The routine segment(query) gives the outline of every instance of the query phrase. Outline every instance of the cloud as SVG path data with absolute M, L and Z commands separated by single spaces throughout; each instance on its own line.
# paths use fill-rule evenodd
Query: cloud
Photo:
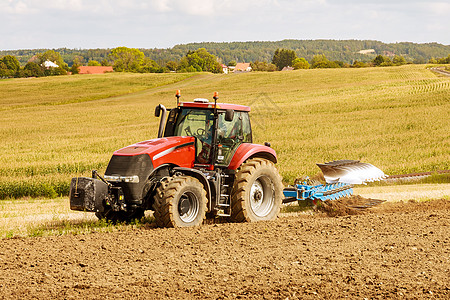
M 28 14 L 33 12 L 33 10 L 29 8 L 29 7 L 25 1 L 6 0 L 8 1 L 0 3 L 0 12 L 4 12 L 0 14 L 20 14 L 18 15 L 24 14 Z
M 449 25 L 450 4 L 444 0 L 433 0 L 426 2 L 420 0 L 167 0 L 0 0 L 0 19 L 4 22 L 0 29 L 0 49 L 47 47 L 111 47 L 121 45 L 132 47 L 170 47 L 176 44 L 190 42 L 217 41 L 276 40 L 288 38 L 299 39 L 319 39 L 323 38 L 336 39 L 376 39 L 384 41 L 434 41 L 450 44 L 448 32 Z
M 431 2 L 433 3 L 429 3 L 423 4 L 423 8 L 433 14 L 440 16 L 445 16 L 447 19 L 450 14 L 450 3 L 448 2 Z

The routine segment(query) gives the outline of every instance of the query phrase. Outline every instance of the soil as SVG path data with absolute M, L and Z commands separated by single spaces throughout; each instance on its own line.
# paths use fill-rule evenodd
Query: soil
M 6 239 L 1 241 L 0 256 L 0 298 L 29 299 L 92 299 L 97 298 L 120 299 L 237 299 L 331 299 L 348 297 L 352 299 L 393 298 L 450 298 L 450 201 L 442 199 L 426 202 L 386 202 L 367 210 L 342 211 L 334 216 L 326 211 L 313 213 L 287 213 L 273 222 L 222 224 L 210 224 L 195 228 L 170 229 L 142 228 L 118 232 L 33 238 Z

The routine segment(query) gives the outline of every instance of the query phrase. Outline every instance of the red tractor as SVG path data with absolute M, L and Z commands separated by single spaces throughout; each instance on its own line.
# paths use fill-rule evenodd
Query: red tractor
M 99 176 L 94 170 L 92 178 L 82 177 L 72 178 L 70 190 L 70 206 L 72 210 L 90 211 L 95 212 L 97 217 L 117 222 L 124 222 L 143 217 L 145 210 L 153 210 L 157 225 L 161 227 L 184 227 L 201 225 L 206 217 L 213 218 L 217 216 L 227 217 L 233 222 L 249 222 L 275 219 L 279 212 L 283 196 L 283 187 L 280 176 L 275 166 L 278 157 L 268 142 L 264 145 L 253 144 L 249 114 L 250 107 L 239 105 L 217 103 L 217 93 L 214 94 L 214 104 L 205 99 L 196 99 L 192 102 L 179 102 L 180 94 L 177 90 L 177 107 L 168 110 L 162 105 L 156 106 L 155 117 L 161 117 L 158 134 L 158 138 L 137 143 L 115 151 L 107 167 L 104 177 Z

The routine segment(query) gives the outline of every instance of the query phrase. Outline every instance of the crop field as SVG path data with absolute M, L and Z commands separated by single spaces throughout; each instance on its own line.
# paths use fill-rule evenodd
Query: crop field
M 214 91 L 219 91 L 219 101 L 246 105 L 250 105 L 254 139 L 256 143 L 270 142 L 277 152 L 279 161 L 278 168 L 286 183 L 292 183 L 295 178 L 320 173 L 315 163 L 339 159 L 359 159 L 373 164 L 389 174 L 393 174 L 450 169 L 450 78 L 437 76 L 423 66 L 410 65 L 401 67 L 350 69 L 320 69 L 267 73 L 257 72 L 237 74 L 128 74 L 82 75 L 6 80 L 0 81 L 0 199 L 36 196 L 54 197 L 67 194 L 70 178 L 78 175 L 87 176 L 93 168 L 103 173 L 113 151 L 136 142 L 156 137 L 159 120 L 152 115 L 158 102 L 172 108 L 175 104 L 175 90 L 180 89 L 183 102 L 199 97 L 211 99 Z
M 114 225 L 96 218 L 92 213 L 70 211 L 67 196 L 70 178 L 74 176 L 89 176 L 92 168 L 103 173 L 114 150 L 136 142 L 156 137 L 159 120 L 152 115 L 158 102 L 172 108 L 175 104 L 175 89 L 181 89 L 183 102 L 199 97 L 211 99 L 214 91 L 219 91 L 220 101 L 250 105 L 254 139 L 256 143 L 270 142 L 278 154 L 278 167 L 286 184 L 301 176 L 319 174 L 315 163 L 338 159 L 360 159 L 378 166 L 388 174 L 395 174 L 449 169 L 450 153 L 450 78 L 436 75 L 422 66 L 387 67 L 389 68 L 306 70 L 287 72 L 218 75 L 206 74 L 126 74 L 80 75 L 0 81 L 0 237 L 2 244 L 0 255 L 0 298 L 11 299 L 119 299 L 138 298 L 161 299 L 276 299 L 449 298 L 450 192 L 449 176 L 433 175 L 419 184 L 386 185 L 382 184 L 355 188 L 356 195 L 389 201 L 364 211 L 349 211 L 335 200 L 327 212 L 324 205 L 302 213 L 300 206 L 285 206 L 278 219 L 270 222 L 222 224 L 222 220 L 210 220 L 199 228 L 157 228 L 150 211 L 138 222 Z

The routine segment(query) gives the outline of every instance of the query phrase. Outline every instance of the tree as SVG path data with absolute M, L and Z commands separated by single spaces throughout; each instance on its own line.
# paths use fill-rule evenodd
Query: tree
M 68 70 L 68 66 L 64 61 L 61 55 L 57 52 L 53 50 L 49 50 L 45 52 L 37 54 L 38 64 L 42 66 L 46 61 L 50 61 L 55 63 L 56 64 L 61 68 Z
M 67 75 L 67 72 L 64 68 L 60 67 L 56 67 L 52 68 L 44 69 L 44 76 L 52 76 L 63 75 Z
M 84 63 L 84 58 L 83 56 L 75 55 L 73 61 L 72 60 L 72 65 L 82 66 Z
M 311 67 L 306 59 L 302 57 L 303 58 L 296 58 L 293 62 L 292 67 L 295 69 L 308 69 Z
M 43 68 L 36 63 L 34 62 L 29 62 L 25 65 L 24 69 L 25 71 L 27 76 L 34 77 L 40 77 L 44 76 L 44 73 Z
M 10 77 L 12 73 L 11 72 L 7 67 L 5 63 L 4 64 L 2 60 L 0 60 L 0 78 L 9 77 Z
M 149 58 L 146 57 L 145 56 L 144 61 L 140 70 L 140 72 L 145 73 L 160 73 L 164 72 L 164 69 L 159 66 L 156 62 Z
M 407 63 L 404 57 L 403 56 L 395 55 L 392 60 L 392 63 L 397 66 L 404 65 Z
M 375 66 L 392 66 L 393 64 L 389 57 L 380 55 L 378 55 L 372 61 Z M 406 61 L 405 62 L 406 64 Z
M 253 71 L 263 71 L 272 72 L 277 70 L 277 66 L 271 63 L 263 62 L 259 61 L 255 61 L 250 64 L 252 68 Z
M 80 69 L 79 67 L 83 65 L 84 58 L 80 56 L 75 56 L 74 61 L 73 59 L 72 67 L 70 69 L 70 73 L 71 71 L 72 75 L 79 74 Z
M 143 52 L 138 49 L 132 48 L 122 47 L 118 47 L 111 50 L 109 57 L 114 61 L 113 66 L 114 71 L 121 72 L 127 71 L 132 72 L 139 72 L 142 67 L 144 60 L 145 56 Z
M 321 54 L 317 55 L 314 55 L 311 62 L 312 68 L 319 68 L 323 65 L 326 65 L 328 62 L 328 60 L 325 55 Z
M 287 66 L 291 66 L 293 65 L 293 61 L 297 58 L 296 54 L 294 50 L 284 49 L 277 49 L 274 54 L 273 58 L 272 59 L 272 63 L 277 66 L 278 70 L 280 70 Z
M 236 66 L 237 62 L 234 60 L 232 60 L 228 62 L 228 66 Z
M 88 66 L 101 66 L 101 64 L 96 60 L 91 60 L 88 62 Z
M 222 73 L 223 69 L 219 63 L 217 57 L 207 52 L 205 48 L 200 48 L 193 52 L 189 50 L 185 57 L 181 59 L 179 67 L 180 71 L 185 72 L 201 72 L 203 71 L 215 73 Z
M 442 64 L 450 64 L 450 53 L 447 57 L 439 58 L 437 61 L 437 63 Z
M 176 71 L 178 67 L 178 66 L 177 62 L 173 61 L 168 61 L 166 64 L 166 69 L 170 71 Z
M 70 70 L 72 74 L 72 75 L 79 74 L 80 70 L 80 66 L 79 65 L 74 63 L 70 69 Z
M 393 66 L 394 65 L 389 57 L 385 57 L 384 59 L 385 59 L 383 63 L 380 64 L 381 67 L 389 66 Z
M 356 68 L 360 68 L 367 67 L 370 66 L 365 63 L 360 61 L 355 60 L 351 66 L 351 67 Z
M 312 68 L 340 68 L 343 66 L 343 62 L 339 61 L 329 61 L 325 55 L 323 54 L 319 54 L 321 55 L 315 55 L 312 60 Z
M 5 65 L 7 69 L 13 72 L 14 73 L 20 69 L 20 64 L 16 57 L 11 55 L 5 55 L 1 60 Z

